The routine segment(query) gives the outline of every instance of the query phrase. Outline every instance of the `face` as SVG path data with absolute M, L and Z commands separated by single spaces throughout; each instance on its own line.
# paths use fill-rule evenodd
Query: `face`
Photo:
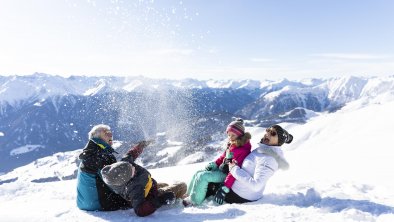
M 111 131 L 107 130 L 103 130 L 101 133 L 100 138 L 110 145 L 111 147 L 113 144 L 113 136 Z
M 278 135 L 275 129 L 273 128 L 267 128 L 266 131 L 265 135 L 263 137 L 260 142 L 267 145 L 274 146 L 278 145 Z
M 228 140 L 233 143 L 234 142 L 235 142 L 238 137 L 236 134 L 230 131 L 228 133 L 227 131 Z

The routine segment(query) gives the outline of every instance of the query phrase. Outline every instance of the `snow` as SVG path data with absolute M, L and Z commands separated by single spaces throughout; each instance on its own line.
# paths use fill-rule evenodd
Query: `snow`
M 168 140 L 167 139 L 167 144 L 175 146 L 179 146 L 183 144 L 183 142 Z
M 58 154 L 37 160 L 32 163 L 0 176 L 0 217 L 2 221 L 170 221 L 180 222 L 207 221 L 311 221 L 375 221 L 382 222 L 394 221 L 394 172 L 391 164 L 394 157 L 394 151 L 391 144 L 394 121 L 391 117 L 394 110 L 394 98 L 388 95 L 355 101 L 334 113 L 322 113 L 313 117 L 305 124 L 281 123 L 294 137 L 293 143 L 282 146 L 290 166 L 289 171 L 279 171 L 269 180 L 265 190 L 264 198 L 256 202 L 244 204 L 226 204 L 219 206 L 210 198 L 198 207 L 184 208 L 179 201 L 175 205 L 162 207 L 152 215 L 145 218 L 138 218 L 131 209 L 111 212 L 87 212 L 77 209 L 75 201 L 76 197 L 76 179 L 66 180 L 68 176 L 74 174 L 77 167 L 77 156 L 81 150 Z M 204 167 L 206 163 L 188 164 L 203 156 L 202 152 L 191 155 L 176 166 L 149 170 L 157 181 L 171 183 L 175 181 L 189 182 L 194 172 Z M 252 141 L 253 147 L 263 134 L 265 129 L 258 127 L 246 127 L 253 136 Z M 171 143 L 172 148 L 177 146 Z
M 202 80 L 188 79 L 178 80 L 156 79 L 150 79 L 142 77 L 120 77 L 106 76 L 98 77 L 72 76 L 67 78 L 39 73 L 26 76 L 7 76 L 2 78 L 0 84 L 0 104 L 6 103 L 15 106 L 24 101 L 34 101 L 36 106 L 40 106 L 43 101 L 50 97 L 66 95 L 77 95 L 90 96 L 109 91 L 132 91 L 153 89 L 157 90 L 176 87 L 187 88 L 225 88 L 238 89 L 243 88 L 252 90 L 259 89 L 273 93 L 267 95 L 267 99 L 275 98 L 282 93 L 291 94 L 293 93 L 300 96 L 305 93 L 318 91 L 324 97 L 328 95 L 330 100 L 338 102 L 339 104 L 363 97 L 372 97 L 387 91 L 392 91 L 394 84 L 394 76 L 362 78 L 363 77 L 348 77 L 325 79 L 307 79 L 299 81 L 290 81 L 285 79 L 278 81 L 260 80 L 262 81 L 250 80 Z M 283 87 L 289 87 L 284 90 Z
M 197 162 L 199 160 L 204 159 L 204 156 L 207 155 L 203 152 L 199 151 L 187 156 L 187 157 L 178 162 L 178 165 L 185 165 Z
M 259 89 L 261 84 L 260 81 L 252 80 L 207 80 L 205 84 L 207 87 L 214 88 L 229 88 L 238 89 L 242 88 L 247 89 Z
M 96 86 L 85 91 L 87 92 L 83 93 L 84 96 L 93 96 L 100 92 L 101 90 L 105 88 L 106 84 L 105 79 L 104 81 L 103 79 L 99 81 Z
M 142 81 L 138 80 L 133 80 L 135 81 L 132 81 L 123 87 L 123 89 L 127 91 L 128 92 L 134 91 L 137 88 L 142 85 L 143 85 Z
M 10 151 L 10 155 L 13 156 L 23 154 L 34 151 L 35 150 L 40 148 L 44 148 L 43 147 L 42 145 L 24 145 L 26 146 L 22 146 L 14 149 Z
M 181 146 L 170 146 L 172 147 L 167 147 L 163 149 L 158 152 L 157 153 L 158 156 L 166 156 L 164 155 L 173 156 L 175 154 L 176 154 L 177 151 L 183 147 Z
M 6 135 L 4 133 L 0 131 L 0 137 L 2 137 Z

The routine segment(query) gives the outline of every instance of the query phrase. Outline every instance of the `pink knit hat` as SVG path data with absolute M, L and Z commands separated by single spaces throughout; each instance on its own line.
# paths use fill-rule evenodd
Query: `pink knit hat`
M 232 132 L 238 136 L 243 136 L 245 132 L 245 128 L 243 124 L 243 119 L 239 118 L 229 124 L 227 127 L 226 132 Z

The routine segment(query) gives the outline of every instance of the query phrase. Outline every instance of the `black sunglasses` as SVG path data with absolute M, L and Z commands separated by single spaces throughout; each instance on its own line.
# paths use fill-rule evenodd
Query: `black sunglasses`
M 268 133 L 273 137 L 277 135 L 277 132 L 269 128 L 267 128 L 266 131 Z

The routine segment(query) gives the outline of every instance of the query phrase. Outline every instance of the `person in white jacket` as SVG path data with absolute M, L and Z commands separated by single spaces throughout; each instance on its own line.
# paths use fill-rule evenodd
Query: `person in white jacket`
M 284 156 L 281 147 L 284 143 L 291 143 L 294 137 L 290 134 L 279 125 L 274 125 L 266 129 L 266 133 L 261 140 L 258 147 L 251 152 L 244 160 L 241 167 L 235 162 L 230 163 L 230 172 L 236 180 L 227 196 L 226 194 L 225 201 L 228 203 L 242 203 L 255 201 L 263 197 L 263 192 L 267 182 L 272 175 L 279 169 L 286 170 L 290 167 Z

